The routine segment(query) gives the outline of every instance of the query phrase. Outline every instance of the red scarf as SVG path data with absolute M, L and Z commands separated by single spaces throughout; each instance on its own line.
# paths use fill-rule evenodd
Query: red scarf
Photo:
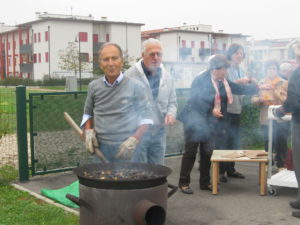
M 217 82 L 212 78 L 211 78 L 213 86 L 214 86 L 216 92 L 214 102 L 214 109 L 212 110 L 216 110 L 221 111 L 221 99 Z M 220 80 L 223 82 L 226 92 L 228 103 L 229 104 L 231 104 L 233 102 L 233 98 L 232 94 L 231 89 L 226 79 L 222 79 L 224 80 Z

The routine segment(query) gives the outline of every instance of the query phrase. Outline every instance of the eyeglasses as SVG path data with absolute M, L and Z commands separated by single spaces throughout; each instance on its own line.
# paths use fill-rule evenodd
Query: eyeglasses
M 151 57 L 156 57 L 154 56 L 161 57 L 162 57 L 162 53 L 160 52 L 153 52 L 148 55 Z

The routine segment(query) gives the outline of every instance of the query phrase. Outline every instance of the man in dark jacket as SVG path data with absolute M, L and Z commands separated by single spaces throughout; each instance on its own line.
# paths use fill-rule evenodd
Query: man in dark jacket
M 289 80 L 288 88 L 287 93 L 287 98 L 283 105 L 275 110 L 274 115 L 280 118 L 286 114 L 286 113 L 291 112 L 292 114 L 292 139 L 293 159 L 293 163 L 296 177 L 298 185 L 298 192 L 297 199 L 289 203 L 291 207 L 296 209 L 300 209 L 300 87 L 300 66 L 298 66 L 291 76 Z M 300 64 L 300 40 L 295 47 L 295 51 L 296 59 L 297 63 Z M 295 217 L 300 218 L 300 211 L 291 213 Z

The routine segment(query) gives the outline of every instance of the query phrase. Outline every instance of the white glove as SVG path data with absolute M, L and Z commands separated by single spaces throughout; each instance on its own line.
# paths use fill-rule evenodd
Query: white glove
M 127 139 L 120 145 L 119 150 L 116 156 L 118 158 L 122 158 L 129 159 L 131 158 L 134 151 L 139 141 L 138 139 L 132 136 Z
M 94 147 L 98 147 L 99 146 L 98 143 L 94 129 L 86 129 L 85 132 L 85 143 L 86 149 L 89 153 L 93 154 L 95 153 L 94 151 Z

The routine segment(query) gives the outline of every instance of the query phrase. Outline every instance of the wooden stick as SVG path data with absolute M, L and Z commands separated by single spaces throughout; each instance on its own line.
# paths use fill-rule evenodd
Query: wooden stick
M 75 122 L 70 115 L 66 112 L 64 112 L 64 117 L 69 124 L 73 129 L 80 137 L 84 142 L 85 139 L 83 135 L 83 131 L 80 128 Z M 94 151 L 95 153 L 102 162 L 107 163 L 108 161 L 100 150 L 96 147 L 94 147 Z

